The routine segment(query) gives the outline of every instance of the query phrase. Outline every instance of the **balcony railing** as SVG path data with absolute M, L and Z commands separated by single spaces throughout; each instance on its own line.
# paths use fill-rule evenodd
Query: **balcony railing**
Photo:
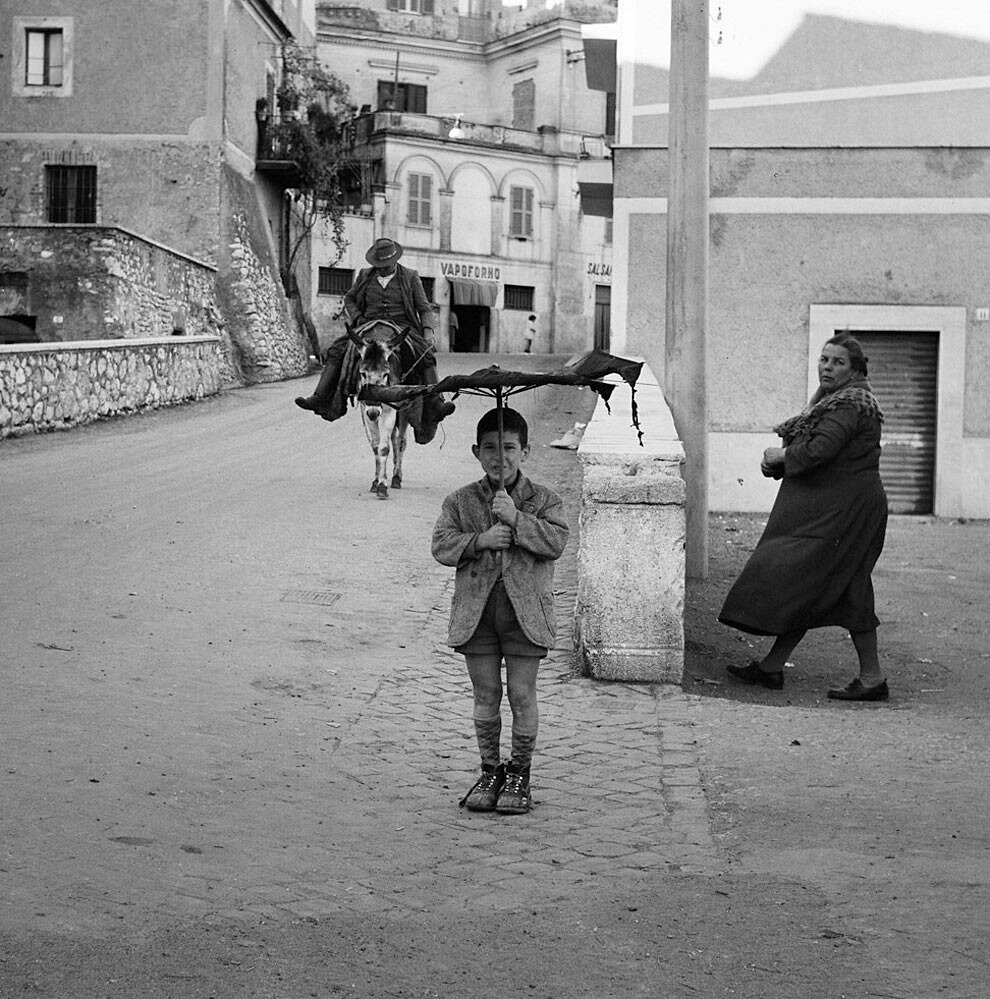
M 293 156 L 293 142 L 294 130 L 289 120 L 283 120 L 278 116 L 260 116 L 256 118 L 258 130 L 258 138 L 256 160 L 256 168 L 263 173 L 285 175 L 287 180 L 291 180 L 299 171 Z
M 558 130 L 551 126 L 543 126 L 534 131 L 516 129 L 505 126 L 467 122 L 456 116 L 436 116 L 394 111 L 376 111 L 355 118 L 350 127 L 351 144 L 355 147 L 365 145 L 376 135 L 387 134 L 429 138 L 460 144 L 515 149 L 550 155 L 574 156 L 583 159 L 604 159 L 610 157 L 611 151 L 603 136 L 589 136 L 583 133 Z

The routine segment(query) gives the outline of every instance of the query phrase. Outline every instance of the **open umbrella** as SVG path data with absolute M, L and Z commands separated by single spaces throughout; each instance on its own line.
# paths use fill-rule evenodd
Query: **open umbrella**
M 616 385 L 602 380 L 609 375 L 618 375 L 631 387 L 631 423 L 636 429 L 642 445 L 642 439 L 635 397 L 635 386 L 644 362 L 623 358 L 598 350 L 592 350 L 571 359 L 558 369 L 545 371 L 523 371 L 504 369 L 495 365 L 464 375 L 451 375 L 432 385 L 369 386 L 361 390 L 358 399 L 398 406 L 422 396 L 441 393 L 478 395 L 494 398 L 498 414 L 498 438 L 500 457 L 503 437 L 502 414 L 505 399 L 515 394 L 545 385 L 556 384 L 591 387 L 607 403 Z M 504 486 L 500 470 L 500 489 Z

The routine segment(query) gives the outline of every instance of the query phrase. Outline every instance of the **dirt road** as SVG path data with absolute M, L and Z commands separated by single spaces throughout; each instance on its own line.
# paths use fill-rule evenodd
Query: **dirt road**
M 688 592 L 688 664 L 683 690 L 594 683 L 574 675 L 567 628 L 576 583 L 573 544 L 557 571 L 562 641 L 540 675 L 542 713 L 533 814 L 516 819 L 463 813 L 455 807 L 475 768 L 469 689 L 460 662 L 443 647 L 451 574 L 430 560 L 427 542 L 443 493 L 479 474 L 468 449 L 483 402 L 464 399 L 434 445 L 410 448 L 405 489 L 385 503 L 367 493 L 373 465 L 356 415 L 330 427 L 291 405 L 306 382 L 246 389 L 191 407 L 0 445 L 0 644 L 4 684 L 0 891 L 0 996 L 89 997 L 445 997 L 656 997 L 983 999 L 987 977 L 988 850 L 985 615 L 987 526 L 894 521 L 877 581 L 893 701 L 881 707 L 838 706 L 823 699 L 849 643 L 825 632 L 800 652 L 782 695 L 729 685 L 723 665 L 752 652 L 713 620 L 718 598 L 756 537 L 758 518 L 712 518 L 712 579 Z M 576 530 L 580 479 L 575 456 L 546 446 L 592 407 L 587 394 L 562 388 L 519 399 L 534 428 L 528 472 L 562 491 Z M 471 370 L 482 358 L 449 358 L 444 370 Z

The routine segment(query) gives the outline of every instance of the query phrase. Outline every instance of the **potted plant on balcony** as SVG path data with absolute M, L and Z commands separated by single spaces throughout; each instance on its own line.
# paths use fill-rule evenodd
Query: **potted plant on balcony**
M 345 249 L 343 173 L 348 163 L 346 129 L 356 111 L 346 84 L 294 44 L 284 46 L 282 54 L 282 79 L 274 95 L 279 117 L 277 123 L 268 126 L 279 131 L 279 146 L 284 156 L 294 164 L 292 238 L 283 276 L 284 286 L 291 287 L 290 275 L 299 251 L 317 226 L 322 226 L 336 249 L 338 259 Z

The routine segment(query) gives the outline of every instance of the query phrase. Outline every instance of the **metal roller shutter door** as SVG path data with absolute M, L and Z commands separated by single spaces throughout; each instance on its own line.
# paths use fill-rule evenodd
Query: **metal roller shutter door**
M 933 332 L 853 332 L 868 358 L 869 377 L 884 413 L 880 472 L 888 497 L 891 514 L 927 514 L 933 512 L 937 422 L 938 334 Z

